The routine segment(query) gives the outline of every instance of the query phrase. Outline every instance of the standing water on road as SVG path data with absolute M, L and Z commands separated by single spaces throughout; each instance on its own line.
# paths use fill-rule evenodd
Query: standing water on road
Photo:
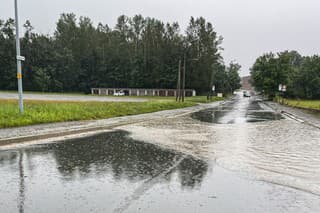
M 306 212 L 315 212 L 320 210 L 320 206 L 315 205 L 319 198 L 308 194 L 283 187 L 260 182 L 256 182 L 243 178 L 234 176 L 231 172 L 215 166 L 214 162 L 208 159 L 203 159 L 135 140 L 129 138 L 127 132 L 117 131 L 86 138 L 70 140 L 52 144 L 36 145 L 24 148 L 0 151 L 0 192 L 2 212 L 144 212 L 240 212 L 278 212 L 298 210 Z
M 263 104 L 253 98 L 249 99 L 237 97 L 216 108 L 189 115 L 169 117 L 120 127 L 119 130 L 90 137 L 9 149 L 0 151 L 0 202 L 1 212 L 146 212 L 279 212 L 320 212 L 320 174 L 319 170 L 320 160 L 320 135 L 317 129 L 283 118 L 274 112 L 264 108 Z M 203 113 L 217 112 L 221 110 L 222 114 L 206 120 L 197 118 L 206 118 Z M 268 113 L 268 116 L 259 114 Z
M 280 113 L 277 113 L 271 110 L 262 107 L 262 101 L 254 99 L 242 98 L 240 96 L 236 96 L 219 107 L 208 109 L 193 113 L 192 117 L 201 121 L 212 123 L 223 124 L 229 124 L 251 122 L 259 122 L 271 120 L 279 120 L 283 118 Z

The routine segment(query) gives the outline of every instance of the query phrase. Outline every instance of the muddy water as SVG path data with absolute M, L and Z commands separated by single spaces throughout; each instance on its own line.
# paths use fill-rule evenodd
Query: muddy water
M 0 174 L 1 178 L 0 187 L 0 199 L 1 212 L 107 212 L 115 211 L 120 212 L 126 210 L 130 203 L 141 196 L 155 185 L 176 182 L 178 190 L 191 190 L 199 186 L 208 172 L 209 167 L 207 162 L 176 152 L 162 149 L 153 145 L 135 141 L 126 137 L 128 133 L 121 131 L 99 135 L 94 137 L 67 141 L 61 143 L 42 145 L 16 150 L 0 151 Z
M 0 212 L 210 212 L 320 212 L 320 130 L 282 117 L 254 98 L 243 98 L 239 96 L 217 108 L 206 110 L 196 114 L 179 117 L 165 118 L 121 127 L 117 131 L 85 138 L 41 145 L 36 145 L 0 151 Z
M 216 123 L 225 125 L 212 127 L 218 132 L 216 132 L 217 142 L 211 146 L 211 150 L 216 150 L 216 155 L 219 162 L 229 168 L 235 169 L 244 167 L 244 171 L 249 172 L 259 179 L 303 190 L 320 195 L 320 132 L 318 129 L 286 119 L 276 112 L 272 110 L 255 98 L 242 98 L 239 95 L 234 98 L 220 107 L 195 113 L 191 116 L 202 121 Z M 207 113 L 212 115 L 213 119 L 206 120 L 202 118 L 203 113 L 208 119 Z M 224 124 L 235 124 L 233 125 L 226 125 Z M 222 110 L 223 114 L 219 114 Z
M 317 198 L 316 206 L 320 206 L 320 133 L 319 129 L 283 117 L 269 108 L 262 102 L 254 98 L 244 98 L 238 96 L 218 107 L 198 112 L 182 118 L 170 119 L 159 121 L 152 121 L 144 124 L 127 126 L 122 128 L 132 132 L 132 137 L 141 140 L 150 141 L 154 144 L 187 153 L 193 156 L 204 157 L 213 161 L 219 166 L 254 180 L 261 181 L 290 188 L 295 190 L 312 194 Z
M 242 98 L 239 94 L 219 107 L 204 110 L 191 114 L 192 118 L 197 119 L 201 121 L 212 123 L 223 124 L 246 123 L 267 121 L 272 120 L 278 120 L 283 119 L 280 113 L 275 112 L 269 108 L 263 107 L 262 101 L 256 99 L 248 98 Z
M 216 133 L 217 142 L 211 145 L 211 150 L 214 150 L 219 162 L 226 167 L 231 169 L 244 168 L 243 170 L 252 174 L 257 178 L 267 181 L 296 188 L 320 195 L 320 131 L 316 128 L 301 124 L 284 118 L 282 115 L 268 107 L 260 100 L 256 98 L 243 98 L 239 95 L 220 106 L 215 108 L 197 112 L 191 115 L 192 118 L 205 122 L 224 125 L 212 126 Z
M 202 158 L 143 142 L 131 139 L 128 132 L 118 131 L 86 138 L 4 151 L 0 151 L 0 202 L 1 212 L 122 212 L 318 212 L 320 208 L 318 204 L 319 197 L 285 187 L 262 182 L 258 182 L 234 174 L 234 173 L 217 166 L 215 162 L 206 158 Z

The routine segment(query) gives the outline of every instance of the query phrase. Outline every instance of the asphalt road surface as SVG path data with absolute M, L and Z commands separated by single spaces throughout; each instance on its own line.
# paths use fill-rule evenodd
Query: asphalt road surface
M 8 149 L 0 151 L 0 202 L 1 212 L 211 212 L 320 212 L 320 129 L 282 115 L 257 98 L 245 98 L 238 95 L 220 106 L 185 115 L 162 118 L 119 127 L 113 131 L 89 137 Z
M 143 98 L 126 97 L 106 96 L 100 96 L 82 95 L 78 95 L 58 94 L 49 94 L 43 93 L 45 94 L 29 93 L 24 93 L 23 97 L 25 100 L 29 100 L 56 101 L 77 101 L 84 102 L 88 101 L 107 102 L 144 102 L 148 100 Z M 18 94 L 16 93 L 0 92 L 0 99 L 18 99 Z

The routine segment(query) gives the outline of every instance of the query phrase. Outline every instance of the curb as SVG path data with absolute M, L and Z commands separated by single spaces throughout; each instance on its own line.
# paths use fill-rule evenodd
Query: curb
M 302 119 L 293 114 L 286 111 L 282 111 L 280 112 L 295 120 L 301 123 L 303 123 L 318 129 L 320 129 L 320 126 L 317 125 Z
M 303 119 L 296 115 L 285 110 L 281 110 L 280 113 L 292 119 L 301 123 L 303 123 L 307 125 L 312 126 L 312 127 L 320 129 L 320 126 L 312 123 L 308 121 Z M 305 108 L 301 108 L 289 106 L 287 105 L 283 105 L 277 102 L 272 102 L 281 106 L 295 109 L 306 110 Z M 272 106 L 267 102 L 264 102 L 265 106 L 266 105 L 275 111 L 278 111 L 279 109 Z M 315 110 L 310 110 L 310 109 L 308 110 L 313 111 Z
M 283 114 L 288 117 L 292 119 L 301 123 L 307 123 L 305 121 L 299 118 L 295 115 L 286 111 L 283 111 L 283 110 L 279 113 Z

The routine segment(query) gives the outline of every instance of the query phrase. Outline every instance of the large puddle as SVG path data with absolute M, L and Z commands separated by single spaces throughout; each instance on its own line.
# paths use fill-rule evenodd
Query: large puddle
M 262 108 L 259 100 L 247 98 L 243 98 L 238 95 L 232 99 L 226 102 L 222 105 L 218 107 L 204 110 L 191 114 L 192 118 L 205 122 L 220 124 L 248 123 L 259 122 L 284 119 L 283 118 L 280 113 L 275 112 L 269 109 Z
M 70 140 L 52 144 L 36 145 L 24 148 L 0 151 L 0 202 L 1 212 L 142 212 L 299 212 L 320 212 L 320 205 L 315 204 L 320 200 L 317 196 L 283 187 L 238 177 L 233 173 L 216 166 L 213 160 L 196 158 L 173 150 L 164 149 L 158 146 L 128 138 L 129 133 L 124 131 L 117 131 L 86 138 Z

